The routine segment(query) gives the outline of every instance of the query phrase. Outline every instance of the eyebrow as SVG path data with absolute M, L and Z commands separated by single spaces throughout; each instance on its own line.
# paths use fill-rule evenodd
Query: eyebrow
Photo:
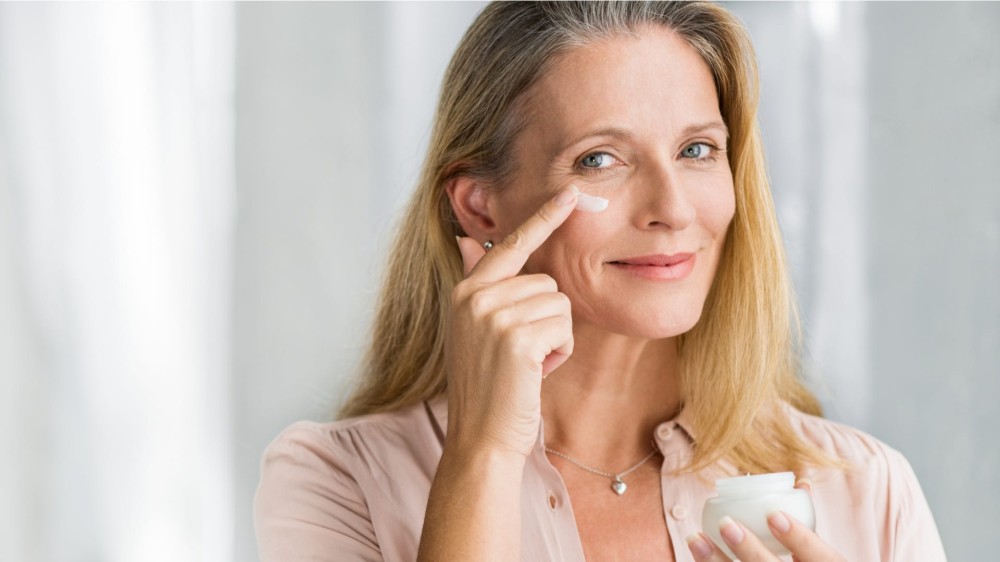
M 721 121 L 712 121 L 712 122 L 690 125 L 682 131 L 682 135 L 686 136 L 712 129 L 716 129 L 721 131 L 725 134 L 727 141 L 729 137 L 729 130 L 725 123 Z
M 608 127 L 586 133 L 568 143 L 558 151 L 560 153 L 586 139 L 593 137 L 611 137 L 628 140 L 634 136 L 628 129 L 613 127 Z M 729 139 L 729 130 L 723 121 L 712 121 L 703 123 L 689 125 L 681 132 L 681 136 L 687 136 L 713 129 L 718 130 L 724 133 L 727 140 Z

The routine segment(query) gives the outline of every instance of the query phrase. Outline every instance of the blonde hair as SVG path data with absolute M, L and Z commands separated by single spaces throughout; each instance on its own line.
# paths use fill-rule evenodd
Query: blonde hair
M 828 458 L 799 439 L 774 404 L 782 400 L 807 413 L 821 414 L 818 402 L 797 376 L 798 320 L 767 175 L 757 116 L 759 83 L 755 57 L 749 35 L 736 17 L 719 5 L 701 2 L 500 2 L 487 5 L 465 34 L 446 71 L 424 171 L 395 238 L 359 383 L 338 414 L 342 418 L 397 409 L 445 393 L 444 340 L 452 288 L 462 279 L 462 262 L 454 237 L 462 234 L 444 187 L 456 175 L 481 178 L 500 185 L 512 169 L 509 147 L 526 122 L 525 94 L 560 53 L 593 41 L 621 34 L 637 34 L 646 25 L 667 26 L 682 37 L 700 53 L 713 73 L 722 116 L 730 131 L 728 155 L 734 183 L 736 207 L 716 276 L 697 326 L 678 338 L 684 403 L 697 434 L 697 448 L 688 470 L 697 470 L 724 458 L 743 471 L 760 472 L 829 464 Z

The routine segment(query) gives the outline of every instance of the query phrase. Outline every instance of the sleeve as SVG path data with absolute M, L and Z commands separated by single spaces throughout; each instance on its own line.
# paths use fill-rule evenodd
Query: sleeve
M 362 490 L 348 468 L 349 455 L 336 451 L 329 436 L 308 422 L 300 422 L 288 428 L 267 447 L 262 460 L 260 480 L 254 501 L 254 520 L 260 560 L 266 562 L 379 562 L 383 560 Z
M 893 551 L 890 559 L 901 562 L 917 561 L 928 562 L 944 562 L 946 557 L 938 531 L 930 509 L 912 467 L 902 454 L 888 447 L 884 447 L 889 469 L 888 487 L 890 499 L 889 504 L 892 508 L 890 527 L 893 535 L 891 543 Z

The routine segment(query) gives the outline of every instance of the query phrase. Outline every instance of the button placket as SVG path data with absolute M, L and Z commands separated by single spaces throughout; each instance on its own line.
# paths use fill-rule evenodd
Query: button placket
M 679 451 L 675 450 L 664 455 L 664 463 L 661 483 L 662 495 L 662 504 L 668 532 L 673 543 L 674 554 L 677 559 L 683 559 L 689 555 L 686 549 L 686 537 L 692 533 L 700 530 L 700 522 L 696 521 L 695 513 L 698 511 L 692 507 L 695 500 L 687 490 L 689 475 L 683 475 L 670 477 L 671 472 L 681 466 L 683 454 Z M 680 442 L 674 445 L 682 445 Z

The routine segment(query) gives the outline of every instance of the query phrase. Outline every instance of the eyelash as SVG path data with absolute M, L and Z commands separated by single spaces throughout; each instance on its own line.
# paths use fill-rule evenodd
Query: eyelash
M 709 147 L 711 151 L 710 156 L 703 158 L 684 158 L 694 162 L 698 165 L 707 165 L 716 162 L 723 153 L 724 155 L 725 150 L 717 147 L 711 143 L 705 142 L 696 142 L 685 146 L 684 149 L 694 145 L 704 145 Z M 578 170 L 588 174 L 602 174 L 608 172 L 611 168 L 596 168 L 586 167 L 582 165 L 582 161 L 588 157 L 601 154 L 613 157 L 615 156 L 606 151 L 596 151 L 588 153 L 581 157 L 576 166 Z

